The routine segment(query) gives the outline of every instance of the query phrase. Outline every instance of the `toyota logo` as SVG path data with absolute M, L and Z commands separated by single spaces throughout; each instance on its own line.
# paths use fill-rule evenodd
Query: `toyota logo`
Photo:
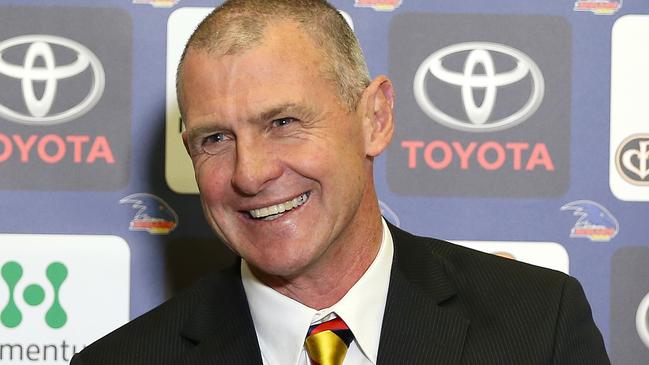
M 475 132 L 487 132 L 503 130 L 512 127 L 525 121 L 540 107 L 544 94 L 544 81 L 543 76 L 539 68 L 531 58 L 519 50 L 502 44 L 483 42 L 469 42 L 452 45 L 438 50 L 425 59 L 416 72 L 413 86 L 415 99 L 422 110 L 432 119 L 445 126 L 462 131 Z M 462 120 L 454 117 L 444 112 L 432 101 L 427 92 L 425 85 L 426 77 L 430 74 L 439 80 L 451 85 L 460 87 L 462 101 L 468 120 Z M 531 88 L 528 99 L 519 110 L 503 118 L 495 120 L 491 119 L 493 109 L 496 102 L 498 88 L 519 82 L 529 75 L 531 75 Z M 445 58 L 462 53 L 467 53 L 462 73 L 447 69 L 443 63 Z M 515 65 L 513 69 L 497 74 L 493 56 L 494 53 L 499 53 L 512 59 Z M 484 96 L 481 103 L 477 106 L 474 94 L 474 89 L 484 89 Z M 484 73 L 475 73 L 477 66 L 482 66 Z
M 0 42 L 0 74 L 21 81 L 22 95 L 28 113 L 22 113 L 0 104 L 0 117 L 16 122 L 31 125 L 47 125 L 63 123 L 79 117 L 93 108 L 102 96 L 105 84 L 105 77 L 103 68 L 99 60 L 94 53 L 80 43 L 64 38 L 47 35 L 26 35 L 13 38 Z M 93 79 L 90 89 L 85 97 L 80 102 L 64 111 L 52 112 L 51 108 L 56 98 L 58 82 L 63 79 L 75 77 L 90 67 Z M 4 58 L 5 52 L 17 46 L 27 47 L 22 65 L 9 63 Z M 69 63 L 58 65 L 56 61 L 52 45 L 65 48 L 74 54 L 75 59 Z M 39 99 L 34 88 L 35 81 L 44 83 L 44 89 Z
M 641 340 L 648 349 L 649 347 L 649 316 L 648 318 L 649 310 L 649 293 L 647 293 L 641 301 L 636 312 L 635 325 L 636 323 L 636 330 Z

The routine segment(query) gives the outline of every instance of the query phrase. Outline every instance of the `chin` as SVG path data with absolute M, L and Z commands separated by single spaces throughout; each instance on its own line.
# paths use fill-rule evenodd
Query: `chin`
M 282 259 L 278 257 L 278 259 L 270 261 L 266 259 L 261 262 L 256 261 L 246 260 L 253 268 L 257 275 L 261 274 L 269 276 L 278 277 L 289 278 L 298 276 L 305 271 L 307 264 L 302 260 L 298 260 Z

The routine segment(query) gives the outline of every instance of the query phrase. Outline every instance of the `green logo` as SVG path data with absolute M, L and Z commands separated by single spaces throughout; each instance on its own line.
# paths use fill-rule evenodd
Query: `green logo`
M 22 322 L 23 316 L 15 301 L 15 289 L 23 274 L 23 269 L 21 265 L 13 260 L 3 265 L 0 272 L 2 277 L 9 289 L 9 301 L 0 313 L 0 323 L 6 327 L 11 328 L 15 328 Z M 59 262 L 53 262 L 48 265 L 46 269 L 46 277 L 53 289 L 54 293 L 54 299 L 45 316 L 45 321 L 48 326 L 54 329 L 62 328 L 67 323 L 67 315 L 65 311 L 62 307 L 59 300 L 59 291 L 68 274 L 68 271 L 65 265 Z M 45 291 L 41 285 L 35 284 L 30 284 L 24 288 L 22 295 L 24 300 L 28 305 L 35 306 L 42 304 L 45 298 Z

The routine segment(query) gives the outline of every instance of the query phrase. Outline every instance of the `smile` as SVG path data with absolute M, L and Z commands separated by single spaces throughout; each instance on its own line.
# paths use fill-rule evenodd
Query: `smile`
M 308 193 L 305 193 L 293 199 L 286 202 L 266 207 L 250 210 L 248 211 L 250 215 L 254 218 L 259 219 L 274 219 L 279 216 L 283 213 L 289 211 L 302 205 L 307 201 L 309 196 Z

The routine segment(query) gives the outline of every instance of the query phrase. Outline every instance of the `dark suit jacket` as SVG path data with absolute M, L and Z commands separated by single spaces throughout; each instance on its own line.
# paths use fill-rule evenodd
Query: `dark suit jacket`
M 479 252 L 434 239 L 417 237 L 390 226 L 395 246 L 394 259 L 378 354 L 378 364 L 567 364 L 609 364 L 601 335 L 593 321 L 591 311 L 580 285 L 575 279 L 561 273 Z M 72 365 L 131 364 L 261 364 L 260 350 L 237 266 L 230 270 L 207 277 L 185 292 L 94 343 L 73 358 Z

